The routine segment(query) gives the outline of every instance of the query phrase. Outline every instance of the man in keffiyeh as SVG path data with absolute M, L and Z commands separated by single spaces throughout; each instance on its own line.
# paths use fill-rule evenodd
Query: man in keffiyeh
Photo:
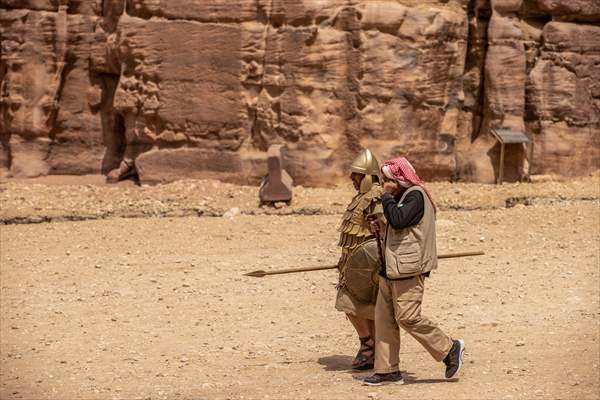
M 431 195 L 408 160 L 403 157 L 385 161 L 381 169 L 384 179 L 382 203 L 386 220 L 383 248 L 385 263 L 380 274 L 379 289 L 375 310 L 375 374 L 363 380 L 366 385 L 400 384 L 404 383 L 399 369 L 400 327 L 410 334 L 438 361 L 442 361 L 446 364 L 445 378 L 450 379 L 456 378 L 461 368 L 464 349 L 464 340 L 453 340 L 427 318 L 421 315 L 421 306 L 424 290 L 424 280 L 437 265 L 435 226 L 436 209 Z M 375 224 L 372 229 L 379 228 Z

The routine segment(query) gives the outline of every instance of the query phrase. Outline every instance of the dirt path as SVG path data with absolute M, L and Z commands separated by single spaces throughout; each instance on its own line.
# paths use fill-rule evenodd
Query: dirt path
M 328 264 L 337 261 L 336 231 L 339 215 L 289 216 L 255 216 L 116 219 L 0 226 L 0 399 L 382 399 L 493 399 L 530 398 L 595 399 L 599 398 L 599 320 L 600 213 L 598 200 L 470 211 L 442 211 L 438 217 L 438 244 L 440 252 L 485 249 L 484 257 L 440 261 L 440 270 L 429 280 L 423 311 L 454 336 L 466 339 L 466 365 L 460 381 L 451 384 L 442 380 L 443 370 L 413 339 L 402 333 L 401 365 L 409 385 L 377 388 L 362 387 L 357 379 L 365 375 L 347 370 L 358 345 L 350 325 L 333 307 L 336 272 L 326 271 L 257 279 L 242 276 L 243 272 L 259 269 Z

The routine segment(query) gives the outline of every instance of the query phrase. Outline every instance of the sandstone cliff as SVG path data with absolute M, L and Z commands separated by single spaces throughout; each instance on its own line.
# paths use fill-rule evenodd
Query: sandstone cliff
M 0 0 L 1 66 L 0 169 L 14 176 L 104 173 L 115 179 L 134 173 L 145 183 L 172 181 L 182 177 L 216 178 L 232 182 L 256 184 L 266 171 L 266 149 L 273 143 L 287 144 L 286 167 L 298 185 L 327 185 L 346 175 L 345 167 L 361 147 L 368 147 L 382 159 L 402 154 L 410 158 L 426 179 L 456 179 L 493 182 L 497 174 L 499 148 L 489 130 L 504 127 L 525 131 L 534 142 L 532 173 L 586 174 L 600 166 L 600 0 L 102 0 Z M 518 144 L 507 147 L 506 174 L 510 180 L 523 177 L 527 162 Z

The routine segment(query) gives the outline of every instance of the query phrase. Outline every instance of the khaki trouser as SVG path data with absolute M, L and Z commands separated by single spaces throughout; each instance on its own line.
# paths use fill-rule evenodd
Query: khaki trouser
M 375 310 L 376 344 L 375 355 L 375 373 L 387 373 L 399 371 L 400 332 L 398 327 L 401 327 L 415 338 L 437 361 L 441 361 L 446 357 L 452 346 L 452 340 L 427 318 L 421 315 L 421 306 L 424 289 L 424 278 L 420 276 L 405 280 L 390 280 L 380 277 L 379 284 L 379 290 Z

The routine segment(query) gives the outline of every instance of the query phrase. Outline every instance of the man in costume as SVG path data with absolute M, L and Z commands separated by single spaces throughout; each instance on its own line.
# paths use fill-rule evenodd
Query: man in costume
M 427 318 L 421 315 L 421 305 L 423 297 L 425 279 L 433 269 L 437 268 L 435 221 L 436 208 L 430 194 L 410 163 L 403 157 L 385 161 L 382 171 L 384 183 L 384 192 L 382 196 L 382 204 L 386 221 L 383 248 L 385 264 L 380 273 L 379 288 L 375 311 L 376 340 L 375 349 L 375 374 L 363 380 L 365 385 L 404 384 L 399 368 L 400 326 L 417 340 L 438 361 L 443 361 L 446 366 L 445 378 L 449 379 L 456 378 L 461 368 L 464 349 L 464 340 L 453 340 Z M 381 225 L 371 224 L 371 230 L 381 229 Z
M 351 173 L 350 177 L 355 188 L 358 192 L 348 205 L 339 228 L 340 234 L 339 245 L 342 249 L 342 254 L 337 266 L 340 272 L 337 296 L 335 306 L 337 310 L 344 312 L 358 334 L 360 342 L 360 348 L 352 364 L 352 369 L 363 370 L 373 368 L 375 351 L 374 344 L 374 310 L 375 295 L 369 302 L 358 298 L 353 293 L 352 283 L 346 281 L 346 275 L 350 254 L 362 244 L 374 236 L 369 229 L 368 215 L 378 217 L 383 222 L 383 210 L 381 206 L 381 198 L 382 190 L 379 180 L 379 166 L 377 160 L 369 150 L 365 149 L 356 158 L 350 166 Z

